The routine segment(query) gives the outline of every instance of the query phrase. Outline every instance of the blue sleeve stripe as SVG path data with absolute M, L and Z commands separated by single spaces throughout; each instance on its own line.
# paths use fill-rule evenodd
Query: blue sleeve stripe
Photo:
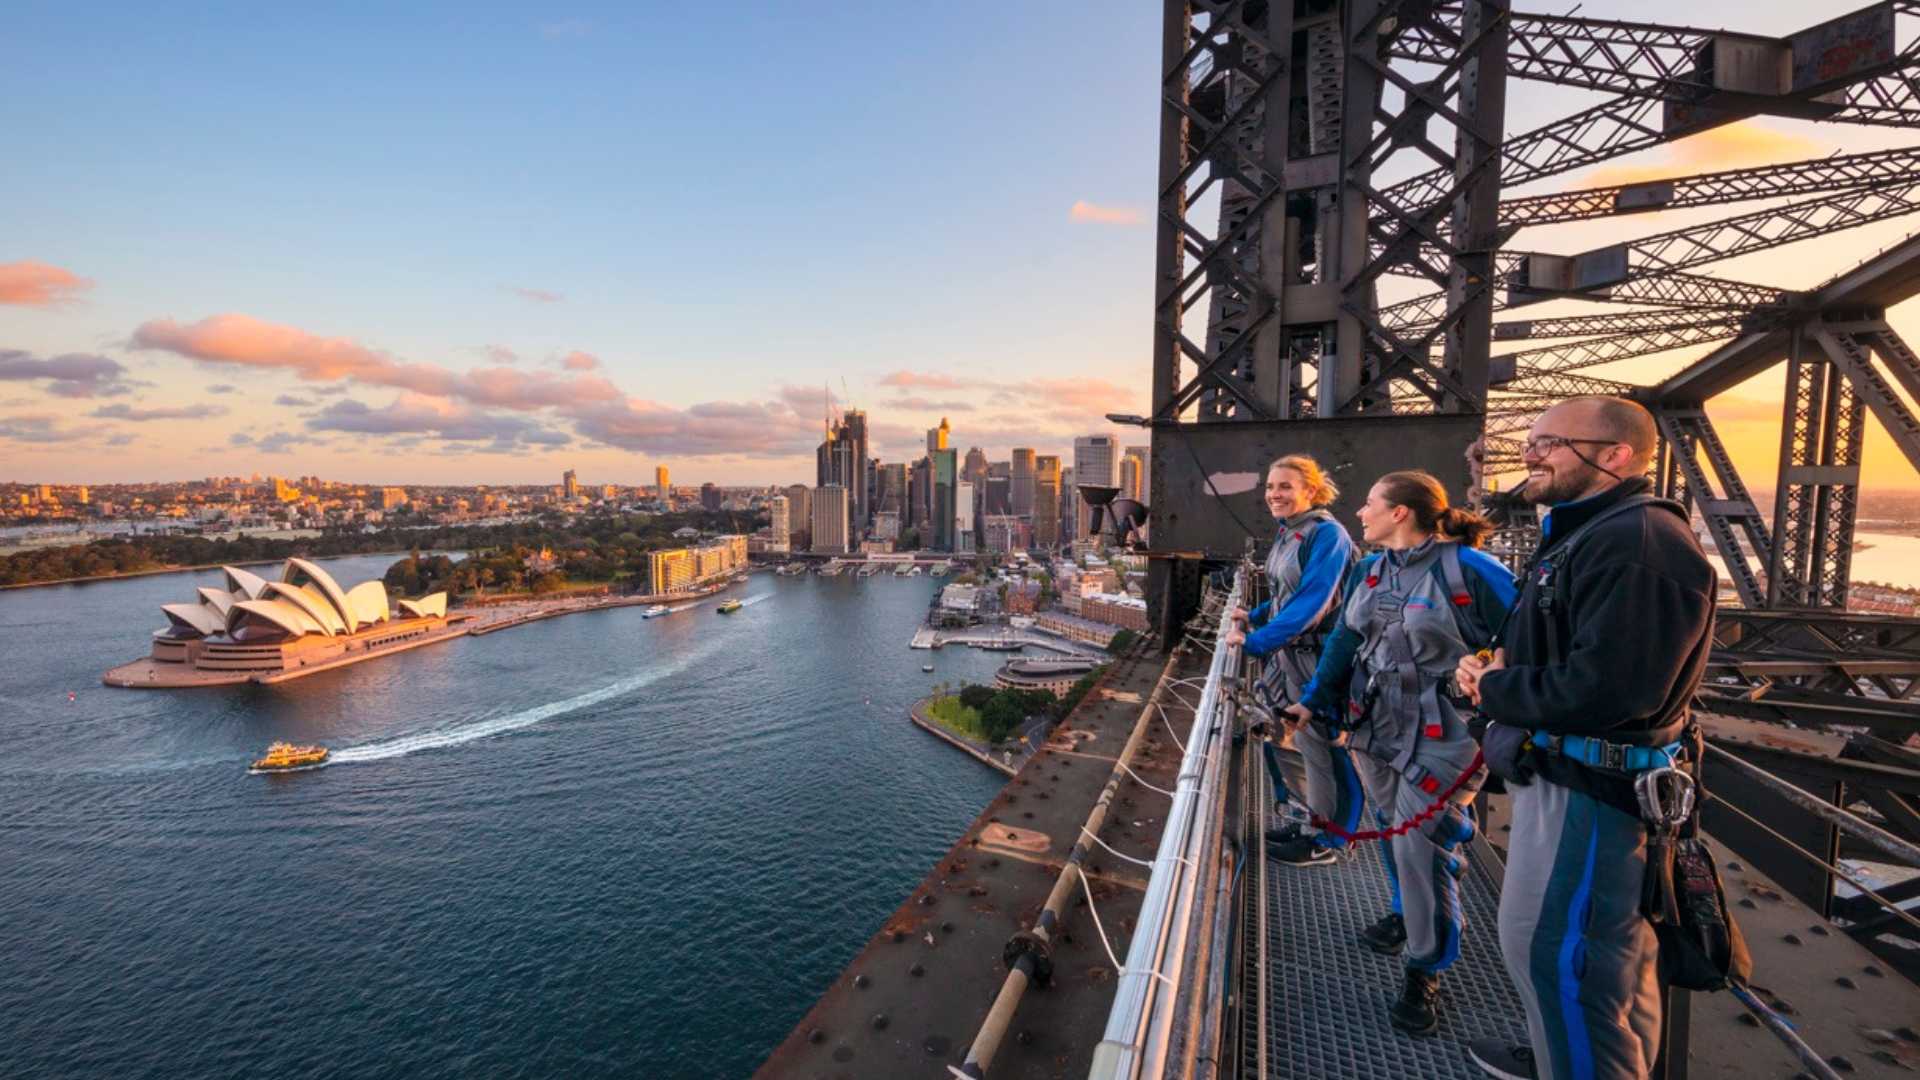
M 1315 530 L 1308 543 L 1304 571 L 1299 586 L 1285 602 L 1272 609 L 1265 624 L 1247 639 L 1247 651 L 1257 656 L 1267 656 L 1309 628 L 1326 606 L 1339 584 L 1353 543 L 1344 530 L 1332 523 L 1322 522 Z
M 1476 575 L 1489 587 L 1504 609 L 1511 608 L 1517 593 L 1512 573 L 1498 560 L 1479 549 L 1462 546 L 1460 552 L 1462 566 Z

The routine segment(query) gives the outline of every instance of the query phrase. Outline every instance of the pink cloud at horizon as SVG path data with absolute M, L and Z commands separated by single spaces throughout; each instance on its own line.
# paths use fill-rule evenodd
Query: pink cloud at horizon
M 31 260 L 0 264 L 0 304 L 33 307 L 51 307 L 76 299 L 79 293 L 91 288 L 94 283 L 63 268 Z
M 1104 206 L 1078 199 L 1072 205 L 1069 212 L 1070 220 L 1077 223 L 1128 226 L 1142 224 L 1145 216 L 1140 210 L 1130 207 Z

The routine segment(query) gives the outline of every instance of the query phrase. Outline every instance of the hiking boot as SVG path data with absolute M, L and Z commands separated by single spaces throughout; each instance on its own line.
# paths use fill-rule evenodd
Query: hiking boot
M 1395 912 L 1384 916 L 1360 932 L 1358 936 L 1362 944 L 1382 955 L 1395 955 L 1401 952 L 1407 940 L 1407 932 L 1402 914 Z
M 1523 1044 L 1513 1044 L 1497 1039 L 1472 1040 L 1468 1048 L 1469 1058 L 1489 1076 L 1503 1080 L 1537 1080 L 1538 1074 L 1531 1046 Z
M 1337 855 L 1333 850 L 1317 842 L 1313 835 L 1297 835 L 1291 839 L 1277 843 L 1270 843 L 1267 849 L 1270 856 L 1281 862 L 1298 866 L 1320 866 L 1331 865 L 1337 862 Z
M 1438 1028 L 1437 1002 L 1439 985 L 1438 974 L 1410 967 L 1405 969 L 1405 980 L 1400 998 L 1390 1009 L 1390 1021 L 1395 1028 L 1413 1035 L 1430 1035 Z

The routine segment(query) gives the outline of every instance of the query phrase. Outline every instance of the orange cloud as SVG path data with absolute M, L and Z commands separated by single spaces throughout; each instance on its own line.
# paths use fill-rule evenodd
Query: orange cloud
M 62 268 L 33 261 L 0 264 L 0 304 L 36 307 L 49 307 L 75 299 L 78 293 L 92 287 L 92 282 Z
M 1800 135 L 1776 130 L 1752 121 L 1743 121 L 1716 128 L 1666 144 L 1659 153 L 1659 159 L 1639 164 L 1605 165 L 1579 177 L 1570 187 L 1598 187 L 1630 184 L 1707 172 L 1774 164 L 1818 156 L 1825 148 L 1819 143 Z
M 880 385 L 903 388 L 920 388 L 950 390 L 960 389 L 967 385 L 964 381 L 948 375 L 901 370 L 889 373 L 879 380 Z
M 242 314 L 222 314 L 183 326 L 170 319 L 151 320 L 135 329 L 131 343 L 137 348 L 162 350 L 202 362 L 288 370 L 303 380 L 317 382 L 350 381 L 369 386 L 389 387 L 433 397 L 462 399 L 476 404 L 522 410 L 610 401 L 622 397 L 618 388 L 600 376 L 561 377 L 549 372 L 528 373 L 505 367 L 483 368 L 461 374 L 436 365 L 405 362 L 350 339 L 323 337 L 295 327 L 269 323 Z
M 1128 226 L 1141 224 L 1145 218 L 1142 212 L 1133 208 L 1103 206 L 1080 200 L 1074 203 L 1070 209 L 1070 220 L 1079 223 Z
M 561 358 L 560 365 L 563 369 L 571 371 L 583 371 L 594 370 L 600 366 L 600 361 L 595 355 L 581 351 L 573 351 Z

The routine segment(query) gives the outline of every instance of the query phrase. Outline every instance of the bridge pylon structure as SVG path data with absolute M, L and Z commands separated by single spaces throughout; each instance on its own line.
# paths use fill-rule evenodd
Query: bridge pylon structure
M 1756 118 L 1816 122 L 1810 133 L 1852 131 L 1851 143 L 1900 141 L 1899 129 L 1920 128 L 1920 0 L 1883 0 L 1808 24 L 1755 33 L 1513 10 L 1511 0 L 1167 0 L 1163 25 L 1152 398 L 1153 548 L 1190 557 L 1156 561 L 1154 589 L 1165 627 L 1177 626 L 1199 559 L 1237 557 L 1269 532 L 1257 487 L 1265 462 L 1287 451 L 1309 451 L 1334 468 L 1346 515 L 1378 473 L 1415 464 L 1437 474 L 1460 499 L 1486 503 L 1500 480 L 1520 475 L 1519 443 L 1540 411 L 1573 395 L 1625 394 L 1653 409 L 1663 438 L 1655 483 L 1702 516 L 1744 605 L 1754 608 L 1844 610 L 1867 414 L 1920 469 L 1920 361 L 1886 319 L 1888 309 L 1920 291 L 1920 238 L 1910 237 L 1857 262 L 1850 256 L 1792 288 L 1717 276 L 1715 264 L 1852 230 L 1868 250 L 1920 206 L 1920 146 L 1887 146 L 1774 164 L 1574 186 L 1570 174 Z M 1787 373 L 1773 509 L 1763 515 L 1707 412 L 1711 398 L 1777 366 Z M 1605 227 L 1557 231 L 1610 242 L 1573 251 L 1530 248 L 1535 231 L 1581 222 Z

